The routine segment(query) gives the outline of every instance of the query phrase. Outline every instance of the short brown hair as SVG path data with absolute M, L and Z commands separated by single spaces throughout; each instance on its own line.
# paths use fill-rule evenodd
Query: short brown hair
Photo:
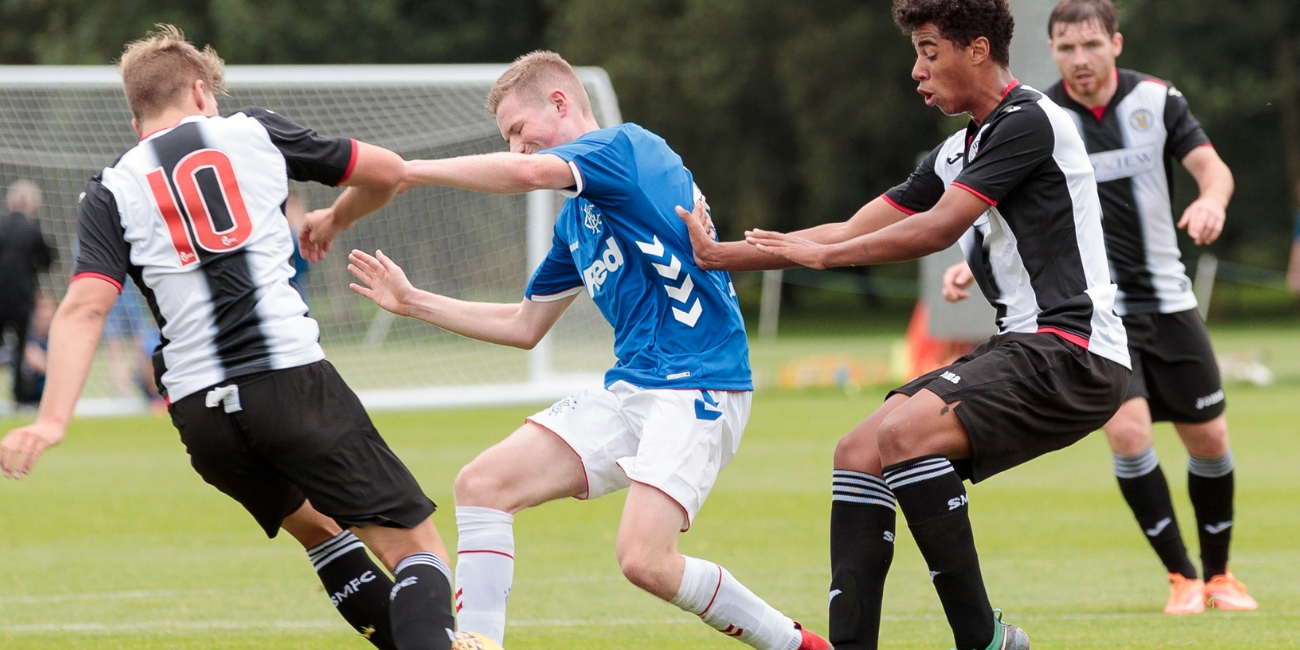
M 1004 67 L 1010 66 L 1009 48 L 1014 30 L 1014 19 L 1006 0 L 894 0 L 894 16 L 896 24 L 908 35 L 927 24 L 934 24 L 943 38 L 953 42 L 964 48 L 981 36 L 986 38 L 990 45 L 990 58 L 996 63 Z
M 1117 9 L 1111 0 L 1061 0 L 1055 7 L 1049 17 L 1048 26 L 1049 38 L 1054 37 L 1054 29 L 1057 24 L 1074 24 L 1091 22 L 1096 21 L 1111 37 L 1117 33 L 1119 24 Z
M 138 122 L 159 113 L 176 103 L 196 80 L 201 80 L 214 95 L 225 95 L 224 62 L 211 47 L 207 46 L 201 51 L 187 41 L 179 28 L 167 24 L 157 24 L 155 32 L 143 39 L 129 43 L 124 49 L 119 65 L 129 110 Z
M 557 53 L 543 50 L 537 50 L 517 58 L 508 70 L 498 78 L 488 95 L 485 107 L 488 113 L 495 116 L 500 102 L 508 95 L 515 92 L 530 93 L 536 100 L 544 100 L 543 94 L 557 88 L 564 90 L 571 95 L 585 116 L 593 115 L 591 105 L 585 89 L 570 64 Z

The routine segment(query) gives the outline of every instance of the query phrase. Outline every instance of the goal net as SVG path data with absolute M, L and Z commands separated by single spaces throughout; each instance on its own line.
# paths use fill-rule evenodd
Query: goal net
M 340 236 L 327 259 L 310 267 L 302 283 L 327 356 L 370 408 L 389 409 L 537 402 L 560 398 L 580 385 L 600 381 L 600 373 L 612 363 L 612 332 L 588 298 L 582 294 L 540 346 L 524 351 L 468 340 L 411 319 L 396 319 L 348 289 L 346 250 L 382 250 L 404 267 L 415 286 L 466 300 L 505 302 L 521 301 L 525 283 L 550 246 L 552 225 L 562 199 L 552 191 L 502 197 L 444 188 L 416 188 Z M 226 71 L 231 96 L 220 99 L 223 112 L 252 104 L 274 110 L 325 135 L 349 136 L 390 149 L 407 158 L 435 158 L 505 150 L 495 120 L 482 109 L 486 95 L 505 65 L 420 65 L 416 66 L 230 66 Z M 60 254 L 46 290 L 61 298 L 74 263 L 77 200 L 85 181 L 137 142 L 115 67 L 0 67 L 0 184 L 28 178 L 40 187 L 44 200 L 35 217 Z M 108 353 L 100 350 L 78 410 L 84 414 L 136 412 L 145 404 L 140 395 L 123 395 L 113 380 Z M 603 69 L 578 68 L 602 127 L 621 122 L 614 92 Z M 294 184 L 309 210 L 330 204 L 339 191 L 314 184 Z

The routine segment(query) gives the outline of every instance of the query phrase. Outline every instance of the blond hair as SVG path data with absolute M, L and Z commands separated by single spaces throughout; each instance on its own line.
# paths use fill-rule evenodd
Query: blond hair
M 495 116 L 500 102 L 511 93 L 523 93 L 526 100 L 545 101 L 545 95 L 556 88 L 565 91 L 587 117 L 592 115 L 592 108 L 586 91 L 570 64 L 557 53 L 543 50 L 538 50 L 517 58 L 508 70 L 496 81 L 488 95 L 485 108 L 488 113 Z
M 211 47 L 207 46 L 201 51 L 187 41 L 181 30 L 174 26 L 159 23 L 154 32 L 145 38 L 129 43 L 125 48 L 120 60 L 119 67 L 128 106 L 134 118 L 139 122 L 158 114 L 177 103 L 196 80 L 202 80 L 209 91 L 216 95 L 225 94 L 224 62 Z

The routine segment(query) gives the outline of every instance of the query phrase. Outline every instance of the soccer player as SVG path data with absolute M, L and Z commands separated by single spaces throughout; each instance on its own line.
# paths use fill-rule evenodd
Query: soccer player
M 219 117 L 216 96 L 224 92 L 223 62 L 211 48 L 199 51 L 174 26 L 160 25 L 157 33 L 127 46 L 119 63 L 133 126 L 142 141 L 88 182 L 78 210 L 80 250 L 72 280 L 52 325 L 47 386 L 36 423 L 11 431 L 0 444 L 0 467 L 8 478 L 22 478 L 46 449 L 62 441 L 109 312 L 129 275 L 142 290 L 164 337 L 154 359 L 173 419 L 198 474 L 245 507 L 270 538 L 282 528 L 302 543 L 341 616 L 380 648 L 447 650 L 454 627 L 446 549 L 429 517 L 435 507 L 374 428 L 358 400 L 322 355 L 318 327 L 290 282 L 292 244 L 283 210 L 290 179 L 350 187 L 333 212 L 357 216 L 380 208 L 394 195 L 405 172 L 402 159 L 389 151 L 345 138 L 324 137 L 264 108 L 249 108 Z M 364 542 L 394 575 L 395 583 L 367 556 Z
M 1115 66 L 1123 44 L 1115 8 L 1110 0 L 1061 0 L 1049 17 L 1050 48 L 1063 78 L 1045 93 L 1068 111 L 1087 146 L 1098 182 L 1108 259 L 1119 290 L 1116 305 L 1126 327 L 1134 372 L 1124 404 L 1104 428 L 1121 492 L 1166 569 L 1171 588 L 1165 614 L 1201 613 L 1207 605 L 1228 610 L 1255 610 L 1258 604 L 1226 569 L 1233 524 L 1234 466 L 1228 439 L 1224 397 L 1214 353 L 1180 256 L 1175 230 L 1184 227 L 1197 245 L 1209 245 L 1220 235 L 1234 179 L 1191 113 L 1184 96 L 1166 81 Z M 1188 452 L 1188 489 L 1195 512 L 1204 579 L 1200 578 L 1185 549 L 1166 479 L 1153 448 L 1152 421 L 1171 421 Z M 1179 160 L 1197 182 L 1200 194 L 1175 224 L 1171 207 L 1171 165 Z M 946 294 L 958 298 L 973 279 L 963 264 L 947 271 Z
M 702 210 L 685 214 L 696 256 L 704 268 L 763 269 L 799 264 L 816 268 L 895 262 L 941 251 L 958 239 L 984 293 L 996 309 L 999 333 L 964 357 L 890 392 L 883 405 L 842 439 L 835 450 L 831 523 L 830 640 L 837 650 L 877 648 L 883 585 L 893 556 L 896 501 L 926 561 L 959 650 L 1028 648 L 1025 631 L 996 618 L 985 590 L 972 533 L 963 478 L 977 482 L 1079 440 L 1110 419 L 1122 402 L 1130 372 L 1125 332 L 1113 310 L 1115 292 L 1106 263 L 1097 190 L 1085 148 L 1068 114 L 1039 92 L 1018 84 L 1008 68 L 1013 19 L 1005 0 L 895 0 L 894 19 L 911 38 L 917 55 L 912 74 L 926 103 L 950 115 L 970 114 L 970 124 L 934 149 L 907 180 L 866 205 L 848 220 L 789 234 L 752 230 L 743 242 L 718 243 L 708 236 Z
M 634 124 L 598 129 L 586 92 L 570 66 L 555 52 L 534 52 L 519 59 L 496 81 L 486 103 L 511 151 L 408 163 L 408 185 L 439 185 L 507 195 L 545 188 L 566 191 L 571 196 L 556 221 L 552 247 L 517 304 L 465 302 L 415 289 L 392 259 L 353 250 L 350 269 L 366 286 L 351 287 L 393 313 L 415 317 L 466 337 L 529 349 L 548 332 L 579 292 L 586 291 L 615 330 L 616 367 L 607 372 L 605 385 L 581 391 L 528 418 L 524 425 L 463 468 L 455 483 L 458 528 L 457 605 L 460 627 L 502 641 L 514 563 L 513 517 L 517 511 L 563 497 L 591 499 L 628 488 L 617 538 L 617 557 L 624 575 L 637 586 L 696 615 L 716 630 L 762 650 L 826 649 L 828 644 L 764 602 L 717 564 L 679 554 L 676 538 L 690 527 L 720 472 L 737 450 L 749 415 L 752 386 L 745 333 L 732 283 L 727 273 L 702 271 L 692 263 L 688 234 L 673 209 L 701 198 L 690 173 L 662 139 Z M 339 215 L 309 217 L 304 229 L 334 231 L 349 224 Z

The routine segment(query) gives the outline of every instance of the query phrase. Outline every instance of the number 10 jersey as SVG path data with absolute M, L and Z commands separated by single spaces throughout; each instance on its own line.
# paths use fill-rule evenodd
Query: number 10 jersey
M 129 275 L 141 289 L 161 330 L 162 341 L 153 358 L 161 388 L 172 402 L 235 376 L 304 365 L 323 359 L 317 323 L 306 315 L 307 307 L 291 284 L 293 236 L 283 213 L 290 179 L 336 185 L 347 179 L 357 158 L 355 140 L 322 137 L 271 111 L 251 107 L 224 117 L 189 116 L 173 127 L 150 134 L 87 184 L 79 206 L 79 250 L 73 280 L 95 276 L 120 287 Z

